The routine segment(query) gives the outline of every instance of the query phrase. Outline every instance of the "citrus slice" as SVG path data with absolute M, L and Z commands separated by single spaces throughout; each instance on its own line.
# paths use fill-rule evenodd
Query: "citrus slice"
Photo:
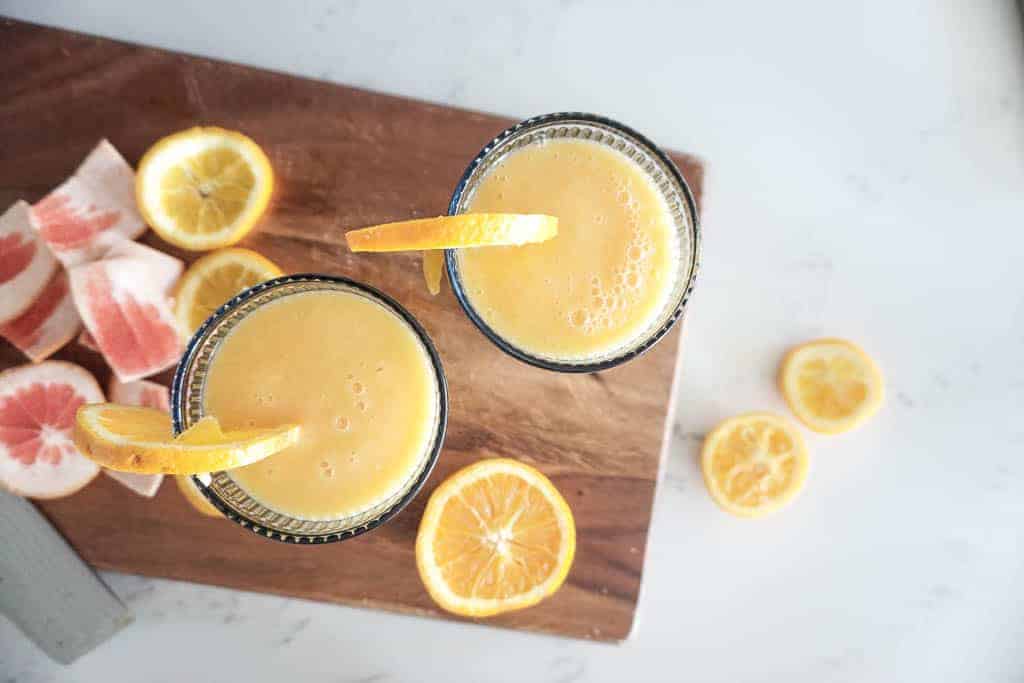
M 884 382 L 880 370 L 871 358 L 857 345 L 841 339 L 820 339 L 797 346 L 788 352 L 781 363 L 778 380 L 780 389 L 790 408 L 801 422 L 814 431 L 832 434 L 848 431 L 871 417 L 881 406 L 884 395 Z
M 70 290 L 67 272 L 58 268 L 42 291 L 25 311 L 16 318 L 0 325 L 0 334 L 20 350 L 33 362 L 37 363 L 43 361 L 70 341 L 81 328 L 81 319 L 75 307 Z
M 205 417 L 178 437 L 173 437 L 170 417 L 159 410 L 105 403 L 82 406 L 78 411 L 74 439 L 81 452 L 102 466 L 121 471 L 143 473 L 193 474 L 229 469 L 253 463 L 288 447 L 298 441 L 300 429 L 297 425 L 284 425 L 280 427 L 223 432 L 214 416 Z
M 105 259 L 75 266 L 69 270 L 70 288 L 75 305 L 87 330 L 107 363 L 122 382 L 128 382 L 148 376 L 172 366 L 179 361 L 183 348 L 181 336 L 169 299 L 169 293 L 184 265 L 177 259 L 139 243 L 124 242 L 113 248 Z
M 444 261 L 444 255 L 443 251 L 437 250 L 430 250 L 422 252 L 423 264 L 422 262 L 424 276 L 429 293 L 433 296 L 439 294 L 443 275 Z
M 47 286 L 57 270 L 58 263 L 49 248 L 43 243 L 38 234 L 38 227 L 34 220 L 30 206 L 23 201 L 18 201 L 0 215 L 0 324 L 15 320 L 29 309 Z
M 103 258 L 107 251 L 119 244 L 133 240 L 146 231 L 146 225 L 137 208 L 134 195 L 135 177 L 133 169 L 108 140 L 101 140 L 75 171 L 73 175 L 33 206 L 32 211 L 40 236 L 60 262 L 67 268 Z
M 130 382 L 120 382 L 114 374 L 108 384 L 107 397 L 110 402 L 123 405 L 149 407 L 169 414 L 170 409 L 168 388 L 160 384 L 145 380 L 138 380 Z M 104 473 L 141 496 L 152 497 L 156 494 L 163 480 L 164 474 L 143 474 L 104 469 Z
M 103 400 L 103 393 L 93 376 L 85 369 L 75 364 L 57 361 L 46 361 L 35 365 L 19 366 L 0 373 L 0 486 L 20 495 L 36 498 L 56 498 L 73 493 L 89 483 L 99 472 L 97 465 L 81 455 L 72 440 L 75 412 L 82 404 Z
M 766 413 L 751 413 L 727 419 L 716 427 L 705 439 L 702 451 L 702 468 L 705 482 L 714 501 L 727 511 L 740 516 L 759 517 L 779 509 L 791 501 L 803 487 L 807 475 L 809 458 L 803 439 L 795 427 L 782 417 Z
M 420 524 L 416 544 L 417 566 L 422 580 L 431 597 L 444 609 L 459 615 L 481 617 L 529 607 L 555 592 L 563 583 L 571 566 L 575 550 L 575 523 L 567 503 L 550 481 L 536 469 L 511 459 L 487 459 L 460 470 L 440 485 L 430 498 Z
M 241 133 L 214 127 L 196 127 L 167 136 L 153 145 L 140 161 L 136 178 L 136 196 L 139 209 L 148 224 L 167 242 L 188 250 L 206 250 L 233 245 L 249 232 L 267 207 L 273 187 L 273 174 L 268 157 L 256 143 Z
M 175 299 L 175 313 L 183 333 L 191 336 L 212 313 L 238 293 L 250 287 L 283 274 L 280 268 L 270 260 L 251 250 L 242 248 L 231 248 L 219 250 L 204 256 L 191 265 L 179 282 Z
M 487 246 L 513 246 L 549 240 L 557 235 L 558 219 L 552 216 L 531 214 L 504 214 L 480 213 L 422 219 L 384 224 L 348 232 L 346 238 L 349 248 L 354 252 L 410 251 Z
M 212 505 L 198 489 L 190 475 L 176 475 L 175 478 L 177 486 L 184 497 L 196 510 L 205 515 L 213 517 L 222 517 L 221 513 Z

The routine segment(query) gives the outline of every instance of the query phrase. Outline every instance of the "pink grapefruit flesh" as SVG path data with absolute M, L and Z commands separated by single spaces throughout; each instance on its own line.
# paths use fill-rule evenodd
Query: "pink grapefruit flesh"
M 174 365 L 182 353 L 182 341 L 170 303 L 169 294 L 182 269 L 181 261 L 140 244 L 126 242 L 115 247 L 115 257 L 77 266 L 70 270 L 71 291 L 82 320 L 101 353 L 120 381 L 129 382 L 148 376 Z
M 90 153 L 72 176 L 34 206 L 33 211 L 40 235 L 61 262 L 68 267 L 103 258 L 114 244 L 138 237 L 147 228 L 136 207 L 134 196 L 134 171 L 108 141 L 102 140 Z
M 163 385 L 144 380 L 123 383 L 113 376 L 108 389 L 108 397 L 111 402 L 126 405 L 149 407 L 166 412 L 170 410 L 168 389 Z M 159 474 L 138 474 L 104 469 L 105 473 L 141 496 L 150 497 L 155 495 L 165 475 Z
M 16 319 L 30 307 L 50 281 L 58 266 L 56 259 L 39 237 L 29 205 L 23 201 L 18 201 L 0 216 L 0 324 Z
M 96 464 L 79 453 L 72 440 L 76 411 L 83 404 L 104 401 L 103 393 L 93 376 L 83 368 L 71 363 L 56 361 L 47 361 L 39 364 L 19 366 L 0 373 L 0 485 L 19 495 L 36 498 L 56 498 L 72 494 L 90 482 L 100 470 Z
M 81 327 L 81 322 L 70 293 L 67 273 L 62 269 L 58 269 L 53 275 L 48 283 L 29 308 L 18 317 L 0 326 L 0 334 L 20 350 L 33 362 L 41 362 L 69 342 Z

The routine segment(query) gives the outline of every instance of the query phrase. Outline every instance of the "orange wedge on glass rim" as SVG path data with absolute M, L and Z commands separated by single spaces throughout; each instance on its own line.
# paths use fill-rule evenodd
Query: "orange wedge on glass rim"
M 223 432 L 216 418 L 208 415 L 177 437 L 173 435 L 170 416 L 159 410 L 106 403 L 87 404 L 78 409 L 73 437 L 75 444 L 82 454 L 103 466 L 114 470 L 139 473 L 194 474 L 230 469 L 253 463 L 292 445 L 299 439 L 300 426 L 292 424 L 271 427 Z
M 532 214 L 477 213 L 388 223 L 348 232 L 345 238 L 352 252 L 423 251 L 423 271 L 428 290 L 433 295 L 438 295 L 443 277 L 444 259 L 442 249 L 492 246 L 515 246 L 546 241 L 556 236 L 558 231 L 558 219 L 552 216 Z
M 489 246 L 514 246 L 545 241 L 557 235 L 559 221 L 554 216 L 535 214 L 477 213 L 412 220 L 378 225 L 348 232 L 345 237 L 349 247 L 353 252 L 373 252 L 412 251 Z

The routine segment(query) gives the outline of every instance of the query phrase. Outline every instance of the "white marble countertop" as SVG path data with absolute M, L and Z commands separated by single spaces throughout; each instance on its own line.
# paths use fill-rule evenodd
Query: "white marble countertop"
M 105 576 L 138 617 L 135 625 L 67 669 L 56 666 L 0 619 L 0 680 L 7 682 L 240 680 L 247 681 L 689 681 L 733 683 L 752 681 L 1021 681 L 1024 672 L 1024 267 L 1024 25 L 1012 0 L 922 0 L 638 3 L 586 2 L 307 2 L 138 3 L 127 0 L 0 0 L 0 14 L 516 117 L 570 108 L 600 112 L 629 123 L 665 146 L 697 153 L 709 162 L 705 207 L 705 267 L 688 317 L 684 367 L 666 479 L 659 491 L 637 626 L 631 641 L 615 647 L 120 575 Z M 772 382 L 777 362 L 786 345 L 817 335 L 849 336 L 874 353 L 888 377 L 888 401 L 880 415 L 859 431 L 839 437 L 809 437 L 813 460 L 809 485 L 793 507 L 764 521 L 735 520 L 716 509 L 703 489 L 694 457 L 702 435 L 718 419 L 750 409 L 785 410 Z

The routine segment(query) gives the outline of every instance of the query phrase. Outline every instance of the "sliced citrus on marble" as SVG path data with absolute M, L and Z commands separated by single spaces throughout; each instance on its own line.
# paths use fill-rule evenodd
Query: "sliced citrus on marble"
M 241 133 L 214 127 L 196 127 L 167 136 L 153 145 L 140 161 L 136 177 L 136 193 L 139 209 L 148 224 L 167 242 L 188 250 L 206 250 L 228 246 L 240 240 L 250 231 L 267 207 L 273 188 L 273 172 L 267 155 L 254 141 Z
M 429 293 L 435 297 L 439 293 L 443 276 L 444 260 L 444 252 L 440 250 L 430 250 L 422 252 L 422 264 L 424 276 Z
M 288 447 L 298 440 L 300 427 L 292 424 L 277 427 L 223 432 L 215 417 L 205 417 L 178 437 L 173 436 L 170 416 L 156 409 L 105 403 L 82 406 L 78 411 L 74 439 L 82 453 L 104 467 L 125 472 L 179 474 L 191 474 L 225 470 L 253 463 Z
M 37 498 L 54 498 L 70 495 L 90 482 L 99 473 L 99 467 L 80 453 L 72 439 L 76 410 L 84 404 L 103 400 L 103 392 L 92 375 L 82 367 L 68 362 L 47 361 L 34 365 L 24 365 L 0 372 L 0 486 L 22 496 Z
M 751 413 L 727 419 L 705 437 L 701 456 L 703 476 L 711 496 L 716 503 L 728 512 L 744 517 L 759 517 L 782 508 L 798 494 L 806 481 L 809 459 L 807 450 L 802 437 L 794 425 L 782 417 L 767 413 Z
M 532 467 L 510 459 L 487 459 L 462 469 L 443 482 L 431 496 L 421 521 L 416 543 L 417 564 L 422 581 L 434 601 L 445 610 L 464 616 L 482 617 L 532 606 L 555 592 L 563 583 L 571 566 L 575 551 L 575 523 L 567 503 L 548 478 Z
M 198 512 L 211 517 L 223 517 L 220 513 L 199 490 L 190 475 L 175 475 L 175 481 L 180 491 L 184 497 Z
M 801 422 L 814 431 L 832 434 L 848 431 L 867 420 L 880 408 L 884 397 L 884 381 L 878 366 L 860 347 L 843 339 L 820 339 L 799 345 L 788 352 L 781 363 L 778 379 L 780 389 L 790 408 Z
M 204 256 L 191 265 L 179 281 L 175 298 L 175 313 L 182 331 L 189 335 L 193 334 L 207 318 L 223 304 L 245 289 L 283 274 L 278 266 L 257 252 L 242 248 L 229 248 L 219 250 Z
M 553 216 L 530 214 L 508 214 L 481 213 L 437 217 L 384 224 L 347 232 L 346 237 L 349 248 L 354 252 L 373 252 L 410 251 L 487 246 L 512 246 L 545 241 L 557 236 L 558 220 Z

